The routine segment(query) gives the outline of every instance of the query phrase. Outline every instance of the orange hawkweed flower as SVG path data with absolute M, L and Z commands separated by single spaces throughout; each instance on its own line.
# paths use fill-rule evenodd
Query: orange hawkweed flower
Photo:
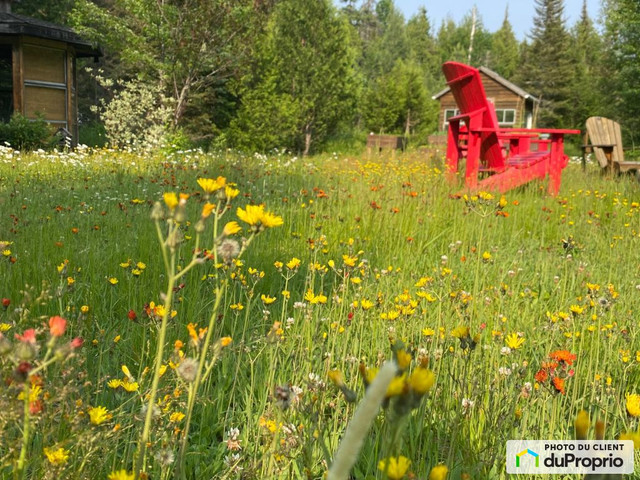
M 534 377 L 536 381 L 540 383 L 544 383 L 548 378 L 548 374 L 546 370 L 544 369 L 540 369 L 535 375 Z
M 549 357 L 559 362 L 563 362 L 568 365 L 572 365 L 575 360 L 576 360 L 577 356 L 566 350 L 557 350 L 549 354 Z
M 555 377 L 553 379 L 553 384 L 556 390 L 561 393 L 564 394 L 566 393 L 565 388 L 565 378 Z
M 66 323 L 67 323 L 65 319 L 59 316 L 54 316 L 50 318 L 49 322 L 50 334 L 54 337 L 59 337 L 63 335 L 66 329 Z

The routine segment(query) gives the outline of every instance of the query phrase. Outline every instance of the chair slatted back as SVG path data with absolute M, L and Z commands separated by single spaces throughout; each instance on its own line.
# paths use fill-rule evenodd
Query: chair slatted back
M 464 64 L 453 62 L 447 62 L 442 66 L 445 77 L 462 115 L 468 115 L 472 123 L 477 121 L 477 125 L 467 125 L 469 129 L 478 128 L 483 128 L 480 158 L 487 167 L 500 169 L 505 167 L 505 161 L 498 135 L 499 128 L 494 106 L 487 98 L 481 78 L 479 70 Z
M 622 142 L 621 129 L 619 123 L 604 117 L 591 117 L 586 120 L 586 125 L 589 141 L 592 145 L 596 145 L 593 150 L 598 163 L 605 169 L 608 165 L 607 159 L 603 149 L 596 146 L 598 145 L 613 145 L 612 158 L 613 163 L 619 163 L 624 161 L 624 155 Z

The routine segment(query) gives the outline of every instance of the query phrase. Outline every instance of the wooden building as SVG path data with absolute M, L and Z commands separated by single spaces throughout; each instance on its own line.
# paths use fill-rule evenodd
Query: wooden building
M 533 128 L 535 123 L 535 116 L 539 100 L 491 70 L 481 66 L 479 69 L 487 98 L 494 104 L 499 125 L 506 128 L 512 127 L 517 128 Z M 448 87 L 431 97 L 435 100 L 439 100 L 440 106 L 438 125 L 440 131 L 446 131 L 449 118 L 459 114 L 455 100 Z
M 101 55 L 99 51 L 67 27 L 12 13 L 11 8 L 11 0 L 0 0 L 0 121 L 7 121 L 14 112 L 18 112 L 33 120 L 40 114 L 52 127 L 54 131 L 65 128 L 76 142 L 78 137 L 78 122 L 76 92 L 77 79 L 76 68 L 76 59 L 82 57 L 92 57 L 96 59 Z

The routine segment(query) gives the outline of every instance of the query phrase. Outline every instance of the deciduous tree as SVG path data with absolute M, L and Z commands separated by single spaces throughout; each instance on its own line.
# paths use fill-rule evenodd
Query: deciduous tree
M 160 85 L 162 89 L 173 101 L 173 126 L 180 126 L 184 114 L 193 93 L 200 91 L 219 80 L 231 76 L 252 52 L 254 26 L 262 20 L 264 3 L 250 0 L 237 0 L 233 2 L 222 0 L 109 0 L 101 5 L 89 0 L 77 0 L 72 19 L 75 27 L 81 34 L 103 46 L 106 57 L 118 60 L 111 73 L 115 76 L 137 77 L 141 80 Z

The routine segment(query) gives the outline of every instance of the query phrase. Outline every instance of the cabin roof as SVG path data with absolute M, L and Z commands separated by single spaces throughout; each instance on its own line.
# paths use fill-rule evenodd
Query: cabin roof
M 69 44 L 76 48 L 77 57 L 92 57 L 96 58 L 103 55 L 99 49 L 94 47 L 91 43 L 83 39 L 70 28 L 45 21 L 13 13 L 0 13 L 0 36 L 15 36 L 22 35 L 64 42 Z
M 510 90 L 519 96 L 525 99 L 530 99 L 537 104 L 540 100 L 524 90 L 488 68 L 483 66 L 481 66 L 477 69 L 506 88 Z M 450 87 L 446 87 L 446 88 L 435 94 L 432 99 L 436 100 L 438 99 L 450 91 Z

